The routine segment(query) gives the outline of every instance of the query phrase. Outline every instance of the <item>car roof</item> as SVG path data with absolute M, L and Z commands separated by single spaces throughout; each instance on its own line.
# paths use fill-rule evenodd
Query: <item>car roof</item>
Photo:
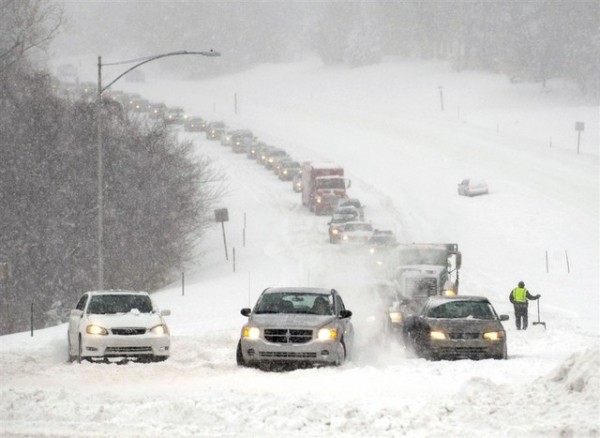
M 428 298 L 427 304 L 435 306 L 450 302 L 466 302 L 468 301 L 473 302 L 477 302 L 490 303 L 489 298 L 482 296 L 462 295 L 458 295 L 453 297 L 441 296 L 432 296 Z
M 264 290 L 262 294 L 273 293 L 305 293 L 316 294 L 329 295 L 332 293 L 332 289 L 321 288 L 311 287 L 272 287 Z
M 98 291 L 88 291 L 87 293 L 91 295 L 117 295 L 121 294 L 126 295 L 149 295 L 148 292 L 142 291 L 120 290 L 100 290 Z

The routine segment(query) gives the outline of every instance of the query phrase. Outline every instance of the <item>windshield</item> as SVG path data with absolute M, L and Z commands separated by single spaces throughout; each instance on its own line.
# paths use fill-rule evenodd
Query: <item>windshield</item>
M 259 314 L 275 313 L 280 314 L 302 314 L 333 315 L 333 310 L 332 299 L 331 295 L 326 295 L 300 292 L 300 293 L 281 292 L 279 293 L 265 293 L 257 304 L 254 313 Z
M 345 182 L 343 178 L 318 178 L 316 181 L 316 189 L 345 189 Z
M 437 318 L 452 319 L 461 318 L 482 319 L 486 320 L 495 319 L 495 314 L 490 304 L 485 302 L 465 301 L 454 301 L 431 308 L 427 312 L 426 316 L 432 318 Z
M 145 295 L 122 294 L 116 295 L 118 294 L 111 295 L 108 294 L 104 295 L 97 295 L 93 296 L 89 304 L 88 309 L 88 314 L 106 314 L 127 313 L 136 308 L 141 313 L 151 313 L 153 309 L 152 303 L 149 297 Z

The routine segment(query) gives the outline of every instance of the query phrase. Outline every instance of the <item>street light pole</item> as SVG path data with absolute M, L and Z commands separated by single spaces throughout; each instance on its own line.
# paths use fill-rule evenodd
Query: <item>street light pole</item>
M 97 205 L 98 224 L 97 237 L 97 258 L 98 290 L 104 290 L 104 273 L 103 236 L 104 228 L 103 223 L 104 217 L 103 206 L 104 203 L 103 198 L 103 157 L 102 108 L 102 82 L 101 71 L 102 63 L 101 56 L 98 56 L 98 84 L 96 120 L 97 134 L 97 176 L 98 182 Z
M 165 57 L 181 55 L 198 55 L 210 57 L 220 57 L 220 53 L 211 49 L 210 51 L 180 51 L 167 53 L 148 57 L 125 61 L 102 64 L 102 58 L 98 55 L 98 76 L 96 124 L 97 126 L 97 159 L 98 163 L 97 176 L 98 183 L 97 204 L 98 227 L 97 238 L 97 258 L 98 290 L 104 290 L 104 263 L 103 238 L 104 234 L 103 187 L 103 142 L 102 119 L 102 93 L 121 78 L 133 70 L 149 62 Z M 104 87 L 102 85 L 102 66 L 110 66 L 126 64 L 129 63 L 137 63 L 122 73 Z

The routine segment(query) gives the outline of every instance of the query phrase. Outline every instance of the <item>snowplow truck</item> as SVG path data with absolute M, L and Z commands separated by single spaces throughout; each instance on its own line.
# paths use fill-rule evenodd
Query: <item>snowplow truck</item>
M 303 205 L 307 206 L 309 210 L 317 215 L 331 214 L 337 205 L 338 199 L 343 198 L 347 198 L 346 188 L 350 186 L 350 182 L 344 178 L 344 168 L 331 163 L 324 163 L 304 162 L 302 165 L 302 199 Z
M 462 261 L 462 257 L 457 244 L 419 244 L 401 245 L 395 249 L 391 258 L 388 273 L 394 286 L 394 293 L 389 311 L 388 327 L 393 331 L 401 331 L 405 319 L 417 312 L 430 295 L 454 296 L 458 293 L 459 277 L 459 271 Z

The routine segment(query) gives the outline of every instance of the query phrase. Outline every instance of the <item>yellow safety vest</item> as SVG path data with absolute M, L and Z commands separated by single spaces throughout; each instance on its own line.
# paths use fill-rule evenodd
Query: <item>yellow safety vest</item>
M 514 301 L 518 303 L 527 303 L 527 289 L 518 287 L 512 290 L 512 292 Z

